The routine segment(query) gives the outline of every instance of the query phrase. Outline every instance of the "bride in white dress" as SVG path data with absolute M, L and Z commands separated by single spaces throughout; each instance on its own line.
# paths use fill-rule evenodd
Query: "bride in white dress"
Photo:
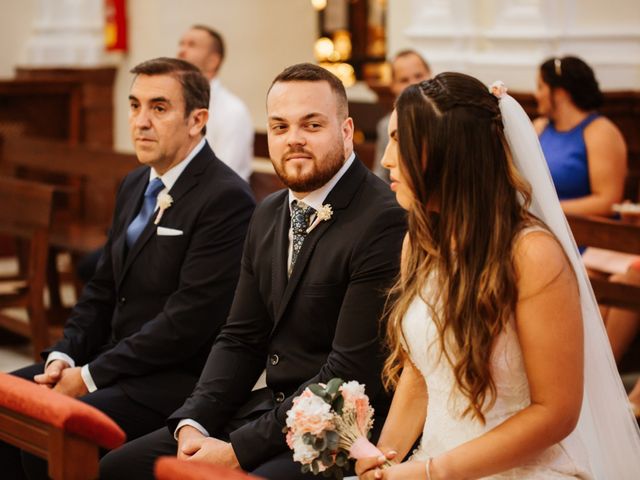
M 393 464 L 383 468 L 384 458 L 362 459 L 355 466 L 360 478 L 449 480 L 482 478 L 539 479 L 640 479 L 640 436 L 629 409 L 583 267 L 561 210 L 533 129 L 522 109 L 497 85 L 493 96 L 480 81 L 463 74 L 445 73 L 407 89 L 398 100 L 389 124 L 390 141 L 381 164 L 390 170 L 392 187 L 401 206 L 409 212 L 409 230 L 403 248 L 402 274 L 391 293 L 387 339 L 390 353 L 382 377 L 395 391 L 393 402 L 377 446 Z M 393 463 L 404 458 L 421 435 L 420 445 L 405 463 Z

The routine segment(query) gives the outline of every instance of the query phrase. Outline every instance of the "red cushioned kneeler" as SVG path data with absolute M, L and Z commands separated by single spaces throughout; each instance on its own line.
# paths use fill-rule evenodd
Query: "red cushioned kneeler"
M 157 480 L 259 480 L 259 477 L 249 475 L 239 470 L 230 469 L 202 462 L 195 462 L 180 460 L 173 457 L 162 457 L 155 463 L 155 475 Z
M 29 381 L 0 372 L 0 439 L 47 460 L 49 464 L 49 476 L 54 479 L 63 479 L 67 480 L 96 478 L 98 471 L 98 447 L 112 449 L 124 444 L 125 434 L 114 421 L 98 410 L 86 404 Z

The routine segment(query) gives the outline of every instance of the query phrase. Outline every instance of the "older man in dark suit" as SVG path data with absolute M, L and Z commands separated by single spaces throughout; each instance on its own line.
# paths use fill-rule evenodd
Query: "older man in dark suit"
M 265 199 L 255 212 L 244 249 L 240 278 L 230 315 L 212 349 L 196 389 L 181 408 L 169 418 L 169 429 L 156 431 L 106 455 L 101 462 L 101 478 L 152 478 L 153 459 L 165 454 L 240 468 L 270 479 L 305 478 L 286 445 L 282 430 L 292 401 L 310 382 L 326 382 L 334 377 L 362 382 L 379 416 L 384 416 L 389 403 L 379 378 L 383 359 L 379 331 L 386 290 L 398 272 L 400 247 L 405 228 L 405 218 L 386 184 L 366 169 L 353 153 L 353 121 L 349 118 L 345 90 L 338 78 L 316 65 L 302 64 L 287 68 L 274 80 L 267 98 L 269 148 L 274 167 L 288 188 Z M 266 365 L 266 388 L 252 391 L 252 386 Z
M 242 247 L 255 202 L 246 183 L 216 157 L 204 138 L 209 102 L 209 84 L 196 67 L 182 60 L 162 58 L 141 63 L 131 71 L 136 75 L 129 95 L 129 124 L 138 159 L 143 165 L 125 178 L 118 192 L 113 222 L 105 249 L 95 274 L 84 290 L 64 328 L 64 338 L 43 353 L 44 362 L 14 373 L 95 406 L 109 415 L 123 428 L 129 440 L 159 428 L 171 412 L 181 405 L 194 388 L 214 339 L 227 317 L 239 275 Z M 36 476 L 43 466 L 26 456 L 25 468 Z M 16 453 L 4 445 L 0 449 L 3 468 L 11 462 L 5 458 Z

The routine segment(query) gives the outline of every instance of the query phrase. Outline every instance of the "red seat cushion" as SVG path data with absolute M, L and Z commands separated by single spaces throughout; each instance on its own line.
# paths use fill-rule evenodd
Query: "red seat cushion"
M 160 457 L 155 465 L 155 476 L 157 480 L 258 480 L 258 477 L 252 476 L 240 470 L 227 468 L 203 462 L 180 460 L 174 457 Z
M 11 411 L 53 426 L 67 432 L 89 440 L 104 448 L 113 449 L 123 444 L 126 438 L 125 434 L 119 426 L 104 413 L 80 401 L 29 381 L 4 373 L 0 373 L 0 406 Z

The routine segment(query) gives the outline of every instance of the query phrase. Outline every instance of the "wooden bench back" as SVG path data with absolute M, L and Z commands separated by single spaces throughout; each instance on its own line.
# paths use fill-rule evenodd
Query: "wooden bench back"
M 25 308 L 28 315 L 28 322 L 24 322 L 12 316 L 0 311 L 0 326 L 20 335 L 31 339 L 34 349 L 34 357 L 37 361 L 40 352 L 50 344 L 49 328 L 44 303 L 44 291 L 46 283 L 49 246 L 49 236 L 54 188 L 50 186 L 11 178 L 0 177 L 0 232 L 20 241 L 17 245 L 24 246 L 19 278 L 5 280 L 10 286 L 15 279 L 20 281 L 17 286 L 11 287 L 0 294 L 0 308 L 17 307 Z
M 578 245 L 585 245 L 627 253 L 640 255 L 640 226 L 600 217 L 596 217 L 577 215 L 567 215 L 568 220 L 573 234 Z
M 603 218 L 569 215 L 567 217 L 577 244 L 595 247 L 633 254 L 640 254 L 640 226 Z M 640 287 L 632 285 L 611 282 L 606 278 L 592 276 L 590 280 L 597 299 L 600 304 L 640 311 Z
M 29 238 L 35 233 L 48 229 L 51 221 L 52 201 L 54 187 L 33 182 L 7 177 L 0 177 L 0 231 L 25 238 Z
M 3 161 L 14 167 L 24 167 L 45 172 L 79 176 L 98 179 L 103 178 L 122 178 L 138 165 L 135 155 L 116 152 L 109 148 L 80 145 L 70 145 L 65 142 L 40 138 L 9 136 L 3 139 Z
M 108 148 L 79 145 L 72 146 L 64 142 L 39 138 L 8 136 L 3 138 L 1 162 L 2 170 L 5 174 L 22 178 L 35 178 L 56 184 L 59 192 L 66 196 L 65 201 L 57 206 L 57 210 L 67 208 L 69 218 L 89 220 L 97 224 L 107 225 L 112 215 L 117 187 L 126 174 L 138 165 L 135 155 L 115 152 Z

